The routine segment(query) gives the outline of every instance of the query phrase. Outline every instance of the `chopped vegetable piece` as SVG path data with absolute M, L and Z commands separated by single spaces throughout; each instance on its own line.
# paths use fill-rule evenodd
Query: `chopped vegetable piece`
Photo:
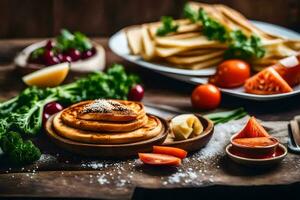
M 292 56 L 281 60 L 279 63 L 273 66 L 272 66 L 280 75 L 291 87 L 298 85 L 300 82 L 300 64 L 298 59 L 296 56 Z
M 213 121 L 215 125 L 221 123 L 225 123 L 232 120 L 236 120 L 241 118 L 247 115 L 247 112 L 243 109 L 245 108 L 240 108 L 230 111 L 228 111 L 212 113 L 205 115 L 204 116 Z
M 244 86 L 246 92 L 248 93 L 261 95 L 265 95 L 276 94 L 292 92 L 293 90 L 283 78 L 276 72 L 274 68 L 270 67 L 268 67 L 247 80 Z
M 179 148 L 163 146 L 153 146 L 153 153 L 160 154 L 164 154 L 174 156 L 182 159 L 186 157 L 187 156 L 187 152 L 184 150 Z
M 268 137 L 270 136 L 267 132 L 259 123 L 256 119 L 256 118 L 252 116 L 248 121 L 246 125 L 235 137 L 236 138 L 246 138 L 263 137 Z
M 149 153 L 140 153 L 138 154 L 141 161 L 146 164 L 158 166 L 179 166 L 181 163 L 181 159 L 174 156 L 161 154 Z

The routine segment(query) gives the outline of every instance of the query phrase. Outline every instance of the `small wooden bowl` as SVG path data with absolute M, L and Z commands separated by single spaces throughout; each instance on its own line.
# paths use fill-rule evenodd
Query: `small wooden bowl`
M 236 136 L 236 134 L 232 136 L 230 140 L 233 148 L 237 151 L 243 154 L 245 154 L 254 157 L 261 157 L 271 155 L 275 153 L 277 146 L 278 148 L 279 142 L 276 138 L 269 138 L 272 139 L 274 142 L 274 144 L 268 146 L 256 147 L 251 147 L 239 144 L 234 142 L 234 140 Z
M 196 114 L 195 114 L 198 118 L 202 124 L 203 128 L 203 132 L 198 136 L 184 140 L 175 141 L 171 142 L 164 142 L 163 144 L 164 146 L 168 146 L 180 148 L 185 150 L 189 152 L 195 151 L 200 149 L 206 145 L 210 140 L 213 134 L 214 130 L 214 125 L 212 121 L 200 115 Z
M 158 117 L 161 121 L 164 127 L 163 131 L 157 136 L 153 138 L 146 140 L 132 143 L 124 144 L 98 144 L 82 143 L 65 138 L 57 134 L 53 128 L 52 124 L 54 116 L 52 116 L 46 123 L 46 132 L 52 141 L 60 147 L 74 153 L 86 156 L 94 157 L 117 158 L 122 158 L 136 156 L 140 152 L 148 152 L 152 151 L 152 147 L 155 145 L 161 145 L 166 138 L 170 130 L 167 121 L 163 119 Z
M 287 149 L 284 145 L 280 144 L 279 143 L 277 151 L 279 150 L 283 152 L 277 156 L 268 158 L 263 158 L 259 159 L 243 157 L 237 155 L 233 153 L 232 154 L 232 149 L 233 145 L 232 144 L 228 144 L 226 148 L 226 153 L 229 157 L 231 159 L 235 162 L 246 166 L 265 166 L 274 165 L 279 163 L 286 157 L 287 153 Z

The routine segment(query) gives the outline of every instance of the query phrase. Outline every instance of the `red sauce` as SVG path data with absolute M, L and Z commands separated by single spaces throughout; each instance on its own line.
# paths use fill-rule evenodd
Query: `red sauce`
M 247 158 L 264 159 L 277 157 L 283 154 L 284 154 L 284 153 L 283 149 L 279 147 L 277 148 L 276 149 L 274 153 L 270 155 L 254 155 L 250 154 L 242 153 L 231 147 L 229 150 L 229 152 L 237 156 Z
M 249 147 L 264 147 L 273 145 L 277 143 L 277 141 L 271 138 L 267 137 L 255 137 L 251 138 L 237 138 L 233 139 L 233 141 L 234 143 Z

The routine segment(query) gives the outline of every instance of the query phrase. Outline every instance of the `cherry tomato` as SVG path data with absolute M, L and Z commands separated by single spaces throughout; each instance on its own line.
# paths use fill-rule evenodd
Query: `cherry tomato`
M 46 49 L 48 50 L 52 50 L 52 49 L 55 45 L 53 41 L 52 40 L 48 40 L 45 46 Z
M 193 106 L 198 109 L 207 110 L 214 109 L 218 107 L 221 101 L 221 93 L 219 89 L 215 86 L 211 84 L 204 84 L 196 87 L 192 93 L 191 100 Z
M 49 113 L 43 112 L 42 119 L 42 123 L 43 127 L 44 127 L 47 121 L 50 117 L 52 115 L 47 114 Z
M 174 156 L 161 154 L 149 153 L 140 153 L 138 154 L 141 161 L 146 164 L 160 166 L 177 166 L 181 164 L 181 159 Z
M 71 57 L 72 61 L 76 61 L 80 59 L 81 58 L 81 54 L 79 50 L 72 48 L 70 49 L 69 49 L 67 54 Z
M 93 54 L 92 50 L 88 50 L 83 52 L 82 51 L 81 58 L 82 59 L 86 59 L 92 56 L 93 56 Z
M 141 85 L 137 84 L 138 85 L 133 86 L 130 91 L 128 95 L 128 99 L 134 101 L 141 101 L 143 99 L 144 93 L 144 89 Z
M 45 63 L 47 66 L 54 65 L 60 63 L 59 58 L 54 55 L 53 51 L 49 50 L 45 50 L 44 54 L 43 58 L 44 56 Z
M 218 66 L 216 74 L 210 78 L 209 82 L 220 87 L 229 88 L 237 87 L 243 85 L 245 82 L 250 76 L 250 68 L 249 64 L 244 61 L 235 59 L 231 60 L 227 60 L 223 62 Z
M 44 112 L 48 114 L 52 115 L 62 110 L 63 110 L 63 109 L 62 105 L 56 102 L 51 102 L 47 104 L 46 104 L 44 108 Z
M 44 107 L 42 118 L 42 120 L 43 126 L 44 126 L 46 122 L 50 117 L 52 115 L 62 110 L 63 110 L 63 109 L 62 105 L 56 102 L 51 102 L 47 104 Z

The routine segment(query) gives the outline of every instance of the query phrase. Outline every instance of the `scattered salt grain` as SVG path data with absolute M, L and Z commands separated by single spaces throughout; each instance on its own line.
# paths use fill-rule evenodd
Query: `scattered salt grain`
M 100 176 L 97 180 L 98 181 L 100 185 L 107 184 L 109 184 L 109 182 L 107 178 L 106 178 L 104 174 Z

